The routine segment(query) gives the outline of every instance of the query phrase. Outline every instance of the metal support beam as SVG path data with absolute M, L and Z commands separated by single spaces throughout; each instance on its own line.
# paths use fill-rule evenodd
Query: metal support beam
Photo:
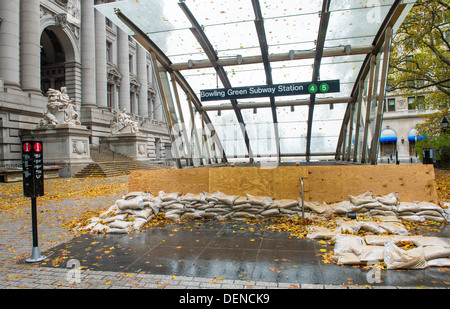
M 351 51 L 348 53 L 348 47 L 333 47 L 324 49 L 322 58 L 329 57 L 335 57 L 353 55 L 366 55 L 372 52 L 374 48 L 372 45 L 365 45 L 363 46 L 351 46 Z M 301 50 L 295 51 L 293 50 L 289 53 L 276 53 L 268 55 L 268 61 L 272 63 L 275 62 L 280 62 L 293 60 L 314 59 L 316 55 L 316 50 Z M 217 63 L 218 65 L 223 67 L 240 65 L 255 64 L 263 63 L 263 56 L 239 56 L 231 57 L 218 58 Z M 211 68 L 215 66 L 207 59 L 205 60 L 189 60 L 188 62 L 176 63 L 171 64 L 171 70 L 189 70 Z
M 361 112 L 362 102 L 363 90 L 363 86 L 361 85 L 360 87 L 358 96 L 357 101 L 357 112 L 356 119 L 355 136 L 355 140 L 353 158 L 353 162 L 357 163 L 358 152 L 360 129 Z
M 161 77 L 159 70 L 158 65 L 156 58 L 156 54 L 152 52 L 151 54 L 152 62 L 155 72 L 159 89 L 161 95 L 161 99 L 165 116 L 168 127 L 169 133 L 171 140 L 174 152 L 176 163 L 178 168 L 182 168 L 182 166 L 176 143 L 175 142 L 176 138 L 173 134 L 173 125 L 170 113 L 166 99 L 164 88 L 163 89 Z
M 401 0 L 396 0 L 390 9 L 378 31 L 376 35 L 372 44 L 373 48 L 371 54 L 367 54 L 360 71 L 358 75 L 352 91 L 352 97 L 356 97 L 359 85 L 364 81 L 368 73 L 370 68 L 370 64 L 371 56 L 378 54 L 381 48 L 384 41 L 385 36 L 385 32 L 388 27 L 393 27 L 404 10 L 408 4 Z
M 232 88 L 231 84 L 225 71 L 217 62 L 218 61 L 218 57 L 208 38 L 207 37 L 202 28 L 193 15 L 187 6 L 184 2 L 179 2 L 178 4 L 187 17 L 191 23 L 193 27 L 191 31 L 205 52 L 209 60 L 213 65 L 222 83 L 225 88 Z M 241 128 L 249 158 L 250 163 L 254 162 L 253 161 L 253 154 L 250 145 L 248 134 L 245 128 L 245 122 L 243 118 L 242 114 L 240 110 L 237 106 L 238 102 L 234 99 L 230 100 Z
M 353 99 L 350 97 L 342 97 L 338 98 L 331 98 L 315 99 L 315 105 L 341 104 L 351 102 Z M 275 102 L 275 106 L 278 107 L 304 106 L 309 106 L 311 101 L 308 99 L 306 100 L 293 100 L 279 101 Z M 247 102 L 245 103 L 239 103 L 238 105 L 239 109 L 266 108 L 270 107 L 270 102 Z M 207 111 L 230 110 L 234 109 L 231 104 L 222 104 L 218 105 L 212 105 L 202 106 L 200 110 Z
M 186 152 L 187 156 L 187 165 L 194 166 L 193 160 L 190 143 L 187 134 L 186 125 L 183 113 L 181 106 L 180 99 L 178 91 L 178 89 L 175 78 L 173 73 L 171 73 L 171 78 L 172 86 L 175 97 L 175 99 L 179 113 L 179 114 L 183 136 L 184 137 L 183 148 Z
M 381 131 L 381 124 L 383 113 L 385 90 L 387 75 L 390 52 L 391 43 L 392 37 L 392 26 L 387 26 L 385 33 L 385 39 L 383 57 L 382 70 L 381 75 L 380 88 L 378 96 L 378 102 L 376 122 L 373 136 L 372 140 L 369 160 L 370 164 L 375 165 L 377 160 L 378 149 L 379 139 Z
M 312 77 L 312 82 L 317 82 L 319 78 L 320 68 L 327 30 L 330 17 L 329 6 L 330 8 L 330 0 L 323 0 L 319 29 L 316 48 L 316 54 L 314 62 L 313 72 Z M 314 108 L 316 98 L 316 94 L 311 94 L 310 99 L 308 118 L 307 130 L 306 153 L 306 161 L 310 162 L 311 144 L 312 127 Z
M 270 63 L 269 60 L 268 47 L 264 25 L 264 22 L 259 1 L 260 0 L 252 0 L 252 3 L 255 14 L 255 25 L 257 32 L 259 43 L 265 71 L 267 85 L 273 85 L 273 81 Z M 275 141 L 276 145 L 277 157 L 278 162 L 280 162 L 280 143 L 277 112 L 275 104 L 275 100 L 274 96 L 270 96 L 270 105 L 271 109 L 274 128 Z
M 179 71 L 171 69 L 172 63 L 170 60 L 158 46 L 138 27 L 127 17 L 120 10 L 116 9 L 115 13 L 124 24 L 134 32 L 133 38 L 142 45 L 147 51 L 151 53 L 158 62 L 162 65 L 163 69 L 173 74 L 178 84 L 190 98 L 197 111 L 201 114 L 203 120 L 209 128 L 213 131 L 214 127 L 207 113 L 201 110 L 202 105 L 201 105 L 200 101 L 193 90 L 187 82 L 183 75 Z M 218 146 L 222 153 L 222 161 L 226 163 L 227 161 L 226 154 L 216 133 L 212 137 L 217 147 Z
M 195 141 L 195 143 L 199 157 L 200 163 L 200 165 L 204 165 L 201 148 L 200 147 L 200 143 L 198 135 L 198 132 L 196 128 L 195 119 L 193 109 L 191 104 L 191 100 L 189 95 L 187 93 L 189 111 L 190 113 L 190 117 L 192 124 L 192 129 Z
M 372 94 L 374 91 L 374 78 L 376 67 L 376 55 L 372 55 L 371 57 L 370 64 L 369 79 L 367 96 L 366 111 L 364 129 L 363 141 L 362 148 L 363 146 L 361 157 L 361 163 L 366 163 L 367 160 L 366 160 L 368 148 L 368 133 L 370 122 L 370 115 L 372 100 Z

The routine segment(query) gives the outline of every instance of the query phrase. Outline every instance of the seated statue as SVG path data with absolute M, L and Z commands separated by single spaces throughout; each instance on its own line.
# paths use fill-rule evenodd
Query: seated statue
M 128 115 L 125 109 L 123 111 L 119 110 L 114 110 L 113 113 L 113 118 L 110 122 L 110 126 L 113 134 L 126 133 L 139 133 L 138 122 Z
M 76 107 L 72 102 L 69 96 L 68 96 L 66 87 L 61 87 L 61 91 L 50 88 L 47 92 L 48 100 L 47 109 L 39 123 L 39 127 L 49 126 L 53 126 L 58 124 L 81 125 L 79 118 L 79 114 Z

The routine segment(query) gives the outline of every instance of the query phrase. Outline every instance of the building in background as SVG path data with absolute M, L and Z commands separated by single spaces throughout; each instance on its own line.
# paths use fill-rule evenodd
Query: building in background
M 112 1 L 99 0 L 9 0 L 0 2 L 0 163 L 2 167 L 21 166 L 21 136 L 24 132 L 35 129 L 46 109 L 47 101 L 46 93 L 49 88 L 59 89 L 63 86 L 67 88 L 67 92 L 79 111 L 81 124 L 87 127 L 91 134 L 89 140 L 91 149 L 98 149 L 102 147 L 102 140 L 111 134 L 110 122 L 115 109 L 126 110 L 139 124 L 139 130 L 147 139 L 146 153 L 149 160 L 159 160 L 170 154 L 170 140 L 166 126 L 149 53 L 134 40 L 94 8 L 94 4 Z
M 415 151 L 415 142 L 424 138 L 424 136 L 420 136 L 415 128 L 416 125 L 424 121 L 421 115 L 425 115 L 432 112 L 423 108 L 425 107 L 419 102 L 424 99 L 426 94 L 419 94 L 416 96 L 405 97 L 389 91 L 386 96 L 383 119 L 383 124 L 380 139 L 378 163 L 396 163 L 396 153 L 398 150 L 398 160 L 402 163 L 420 163 L 418 160 L 418 155 Z

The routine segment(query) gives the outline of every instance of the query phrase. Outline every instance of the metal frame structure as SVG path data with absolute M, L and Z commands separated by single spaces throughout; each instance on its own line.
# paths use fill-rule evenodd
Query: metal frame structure
M 395 1 L 383 22 L 372 44 L 373 48 L 372 52 L 367 54 L 352 91 L 352 100 L 347 109 L 344 117 L 339 139 L 337 146 L 335 160 L 348 161 L 362 163 L 368 163 L 374 165 L 377 163 L 377 159 L 383 114 L 384 101 L 392 36 L 393 34 L 393 27 L 396 23 L 409 3 L 404 1 Z M 361 155 L 359 156 L 358 143 L 362 117 L 362 107 L 365 107 L 363 138 L 361 148 Z M 353 126 L 355 122 L 355 133 L 353 154 L 351 151 L 352 146 Z M 370 115 L 371 111 L 376 106 L 376 113 L 373 120 Z M 369 138 L 369 132 L 372 125 L 372 139 Z M 378 62 L 381 55 L 383 55 L 381 64 Z M 363 88 L 367 81 L 366 89 Z M 358 108 L 356 115 L 355 108 Z
M 191 25 L 189 29 L 207 56 L 208 60 L 190 60 L 186 62 L 173 63 L 165 53 L 137 26 L 119 10 L 115 12 L 121 21 L 134 32 L 134 38 L 151 54 L 169 130 L 178 167 L 183 167 L 180 158 L 186 159 L 186 166 L 194 166 L 194 152 L 201 154 L 200 165 L 218 163 L 220 158 L 222 163 L 228 162 L 224 149 L 207 112 L 227 110 L 233 110 L 244 138 L 247 154 L 234 157 L 248 158 L 251 164 L 257 157 L 272 154 L 253 154 L 245 122 L 241 111 L 245 109 L 270 108 L 274 127 L 277 161 L 281 163 L 281 158 L 304 156 L 308 163 L 313 156 L 334 156 L 334 160 L 366 164 L 376 164 L 383 113 L 383 104 L 393 28 L 406 8 L 415 1 L 394 0 L 371 45 L 327 47 L 325 45 L 332 12 L 330 10 L 331 0 L 323 0 L 320 15 L 319 27 L 314 50 L 292 50 L 288 53 L 277 53 L 269 54 L 269 46 L 266 35 L 265 22 L 259 0 L 251 0 L 255 17 L 253 21 L 256 31 L 261 55 L 228 57 L 219 58 L 204 30 L 183 0 L 178 5 Z M 330 57 L 366 55 L 353 86 L 350 96 L 328 98 L 318 97 L 313 93 L 309 95 L 309 99 L 295 100 L 275 100 L 275 96 L 269 96 L 267 101 L 249 102 L 239 102 L 235 99 L 231 99 L 229 104 L 211 105 L 203 106 L 194 91 L 179 71 L 213 68 L 225 88 L 233 88 L 224 67 L 251 64 L 263 64 L 266 84 L 274 85 L 271 63 L 309 59 L 314 59 L 311 82 L 319 82 L 322 59 Z M 311 144 L 315 105 L 348 104 L 344 114 L 335 152 L 311 153 Z M 306 141 L 305 153 L 287 153 L 281 151 L 277 107 L 308 106 Z M 195 111 L 200 115 L 203 132 L 210 131 L 210 140 L 204 133 L 202 138 L 198 137 L 195 121 Z M 178 87 L 186 94 L 190 116 L 184 117 Z M 187 118 L 191 119 L 193 132 L 190 141 L 184 121 Z M 172 118 L 180 118 L 182 132 L 174 130 L 177 120 Z M 161 75 L 170 74 L 171 83 L 161 80 Z M 165 99 L 174 94 L 175 102 L 170 103 Z M 175 140 L 182 140 L 180 145 L 175 145 Z
M 209 127 L 214 146 L 214 149 L 219 149 L 222 163 L 227 163 L 227 158 L 225 152 L 217 135 L 214 131 L 214 127 L 207 113 L 201 109 L 201 103 L 190 86 L 180 72 L 171 69 L 172 62 L 170 60 L 149 37 L 126 16 L 121 11 L 117 9 L 115 13 L 121 21 L 135 33 L 134 38 L 145 48 L 150 52 L 158 83 L 158 86 L 161 93 L 162 103 L 164 110 L 172 143 L 175 146 L 175 138 L 173 134 L 173 126 L 170 119 L 170 115 L 165 97 L 161 79 L 161 72 L 158 63 L 168 72 L 170 73 L 173 80 L 173 85 L 177 84 L 182 88 L 188 98 L 188 104 L 193 104 L 197 112 L 201 115 L 202 123 L 202 127 Z M 182 168 L 181 157 L 177 152 L 177 148 L 175 147 L 174 148 L 176 163 L 178 168 Z M 199 146 L 199 140 L 196 129 L 194 131 L 194 136 L 198 146 Z M 191 120 L 193 121 L 193 126 L 195 127 L 194 117 L 192 112 Z M 202 158 L 199 159 L 202 166 L 204 163 Z M 218 158 L 216 156 L 213 161 L 218 162 Z M 181 108 L 178 112 L 182 113 Z M 209 160 L 211 163 L 211 158 Z

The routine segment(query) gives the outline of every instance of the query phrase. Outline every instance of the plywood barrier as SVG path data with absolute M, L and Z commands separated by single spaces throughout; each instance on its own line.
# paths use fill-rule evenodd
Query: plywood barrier
M 304 192 L 305 200 L 331 203 L 348 199 L 348 195 L 358 195 L 369 190 L 373 191 L 373 195 L 384 195 L 393 192 L 399 192 L 401 201 L 427 201 L 437 203 L 437 196 L 434 169 L 432 165 L 379 165 L 375 166 L 361 165 L 344 165 L 340 166 L 281 166 L 271 169 L 262 169 L 258 167 L 222 167 L 131 171 L 129 185 L 129 191 L 148 191 L 156 195 L 159 191 L 172 192 L 193 193 L 222 191 L 227 194 L 243 195 L 247 194 L 269 196 L 276 199 L 287 198 L 296 198 L 300 196 L 300 177 L 304 178 Z

